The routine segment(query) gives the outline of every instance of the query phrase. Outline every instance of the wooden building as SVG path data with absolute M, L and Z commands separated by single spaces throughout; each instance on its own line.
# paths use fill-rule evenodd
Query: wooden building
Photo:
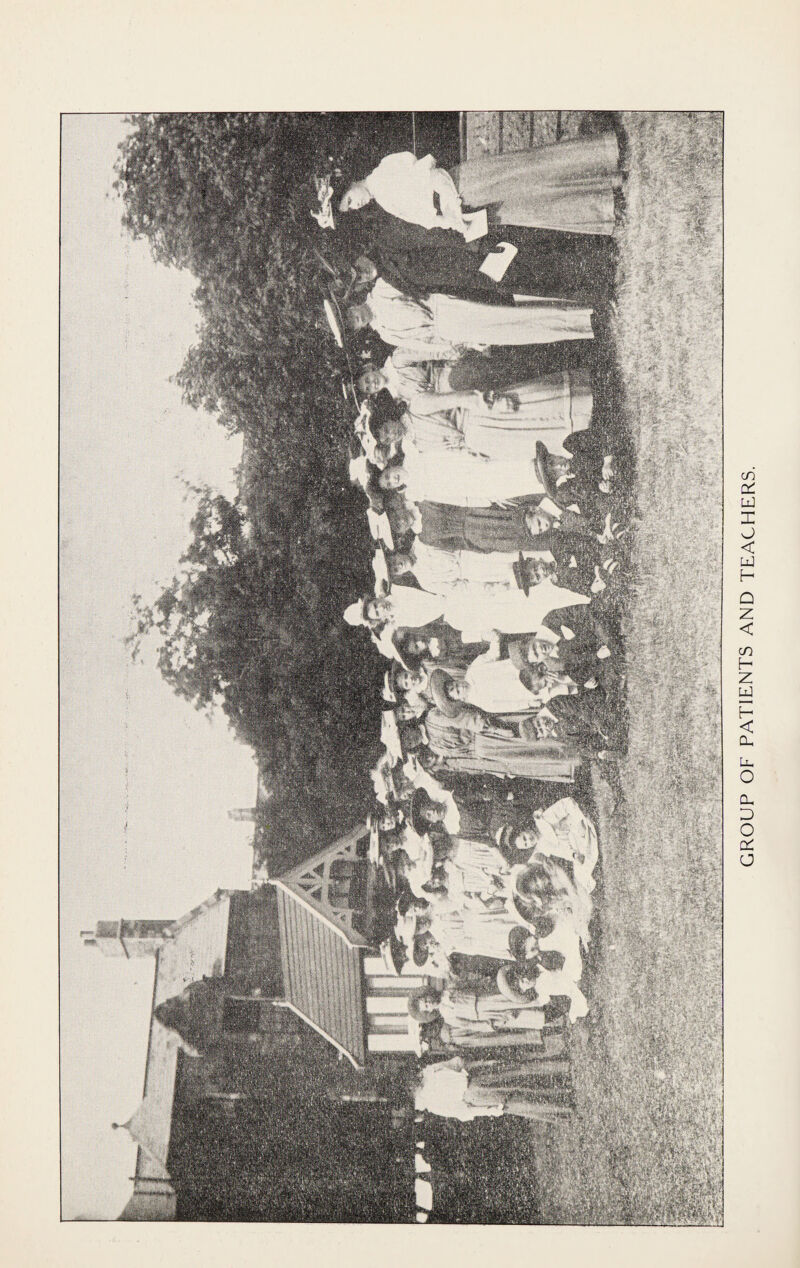
M 358 1069 L 376 1065 L 376 1058 L 396 1058 L 416 1052 L 416 1038 L 408 1016 L 408 994 L 424 984 L 425 979 L 407 965 L 400 977 L 389 969 L 377 950 L 375 930 L 378 904 L 377 872 L 368 859 L 369 833 L 363 825 L 272 883 L 277 892 L 285 1005 L 321 1034 Z
M 387 970 L 372 940 L 378 891 L 375 869 L 368 859 L 368 831 L 363 825 L 281 878 L 250 891 L 221 890 L 178 920 L 104 920 L 81 937 L 110 956 L 155 956 L 154 984 L 142 1103 L 124 1126 L 138 1146 L 132 1196 L 120 1218 L 127 1220 L 202 1219 L 414 1219 L 412 1123 L 409 1091 L 416 1067 L 406 996 L 424 980 L 412 973 L 399 978 Z

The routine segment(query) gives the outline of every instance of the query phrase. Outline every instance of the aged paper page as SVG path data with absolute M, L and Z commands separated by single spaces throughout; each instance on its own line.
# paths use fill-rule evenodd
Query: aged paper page
M 359 1262 L 501 1255 L 551 1257 L 566 1264 L 606 1254 L 613 1263 L 788 1264 L 798 1257 L 798 961 L 798 668 L 792 645 L 800 614 L 799 450 L 800 239 L 800 109 L 796 90 L 800 21 L 789 5 L 673 7 L 647 13 L 627 3 L 599 12 L 571 4 L 544 11 L 516 4 L 402 8 L 298 4 L 9 5 L 6 13 L 4 50 L 3 179 L 0 200 L 5 410 L 3 528 L 2 823 L 4 916 L 2 1222 L 11 1263 L 137 1263 L 143 1255 L 168 1256 L 173 1263 L 258 1263 L 266 1256 L 306 1262 L 327 1254 Z M 418 1233 L 417 1228 L 318 1224 L 142 1224 L 60 1221 L 58 1017 L 58 651 L 59 179 L 61 116 L 139 111 L 408 110 L 420 105 L 433 110 L 545 109 L 724 112 L 724 611 L 712 639 L 721 635 L 724 744 L 724 1224 L 706 1228 L 450 1227 Z M 88 293 L 96 329 L 103 325 L 103 295 Z M 703 883 L 700 865 L 673 881 L 688 888 Z M 682 751 L 685 719 L 672 719 L 675 753 Z M 718 488 L 694 488 L 697 504 L 718 499 Z M 664 532 L 665 554 L 679 538 L 680 523 Z M 656 898 L 643 887 L 641 897 L 643 914 Z M 683 1077 L 692 1080 L 692 1052 L 686 1052 Z M 635 897 L 641 879 L 632 868 L 630 891 Z

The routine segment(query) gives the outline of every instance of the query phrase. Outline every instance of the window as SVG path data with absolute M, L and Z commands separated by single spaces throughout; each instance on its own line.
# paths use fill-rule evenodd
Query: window
M 224 1001 L 223 1014 L 223 1031 L 227 1033 L 252 1034 L 259 1030 L 261 1011 L 261 1001 L 257 999 L 237 998 L 228 998 Z

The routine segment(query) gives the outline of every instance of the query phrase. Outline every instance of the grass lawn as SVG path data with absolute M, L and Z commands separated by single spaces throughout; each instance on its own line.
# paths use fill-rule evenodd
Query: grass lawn
M 721 561 L 721 169 L 722 125 L 719 116 L 679 114 L 631 115 L 620 116 L 629 167 L 615 311 L 611 319 L 615 409 L 636 446 L 638 515 L 632 544 L 635 580 L 624 623 L 628 660 L 629 752 L 620 766 L 621 800 L 596 776 L 595 788 L 602 863 L 590 980 L 591 1017 L 572 1031 L 579 1114 L 566 1128 L 519 1128 L 536 1175 L 537 1219 L 547 1223 L 719 1223 L 722 1217 L 721 876 L 721 788 L 719 703 L 719 652 Z

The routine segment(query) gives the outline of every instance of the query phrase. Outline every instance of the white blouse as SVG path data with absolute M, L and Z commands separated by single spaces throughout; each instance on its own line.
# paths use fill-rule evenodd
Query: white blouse
M 536 700 L 521 681 L 516 667 L 509 659 L 499 660 L 491 658 L 490 652 L 475 659 L 466 671 L 465 680 L 470 687 L 469 702 L 488 713 L 499 714 L 535 711 Z
M 393 586 L 389 596 L 392 610 L 391 623 L 397 627 L 419 628 L 442 617 L 453 629 L 461 631 L 463 642 L 479 642 L 493 630 L 510 634 L 529 633 L 538 628 L 549 611 L 567 606 L 588 604 L 589 597 L 563 589 L 548 578 L 533 587 L 527 597 L 520 591 L 497 591 L 485 600 L 480 608 L 476 607 L 474 591 L 470 587 L 456 590 L 444 597 L 406 586 Z
M 412 152 L 400 152 L 385 157 L 381 162 L 367 177 L 364 183 L 375 201 L 387 212 L 408 222 L 419 224 L 428 229 L 442 227 L 445 222 L 435 206 L 432 174 L 436 167 L 436 160 L 430 155 L 417 159 Z M 440 171 L 440 178 L 448 179 L 446 173 Z M 457 196 L 455 184 L 452 191 Z
M 404 295 L 382 278 L 378 278 L 367 297 L 367 303 L 372 314 L 371 324 L 385 342 L 400 347 L 410 354 L 418 355 L 420 359 L 456 359 L 460 353 L 449 341 L 439 338 L 436 332 L 432 312 L 419 302 Z
M 479 1116 L 500 1116 L 503 1112 L 503 1106 L 470 1106 L 465 1101 L 468 1085 L 468 1075 L 461 1059 L 455 1058 L 449 1061 L 429 1065 L 423 1068 L 420 1083 L 415 1094 L 415 1109 L 445 1117 L 468 1121 Z
M 516 497 L 530 496 L 544 492 L 534 461 L 524 463 L 506 460 L 491 460 L 464 449 L 420 451 L 408 439 L 404 444 L 404 466 L 408 475 L 407 497 L 415 502 L 429 501 L 470 507 L 484 507 L 505 502 Z
M 520 552 L 507 552 L 447 551 L 416 540 L 413 552 L 413 574 L 424 589 L 434 593 L 447 594 L 456 589 L 473 587 L 477 595 L 481 592 L 489 593 L 493 590 L 519 590 L 512 567 L 518 559 Z M 551 559 L 550 552 L 537 552 L 541 557 Z

